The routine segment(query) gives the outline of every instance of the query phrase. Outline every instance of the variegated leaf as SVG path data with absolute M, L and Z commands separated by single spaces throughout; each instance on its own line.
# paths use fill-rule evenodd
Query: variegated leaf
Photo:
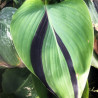
M 50 91 L 60 98 L 81 98 L 87 79 L 90 67 L 92 54 L 93 50 L 93 32 L 91 20 L 86 5 L 83 0 L 65 0 L 61 2 L 53 4 L 47 4 L 47 2 L 44 3 L 43 1 L 39 0 L 26 0 L 26 1 L 15 14 L 12 21 L 11 26 L 11 32 L 16 49 L 22 59 L 29 70 L 37 76 L 44 84 Z

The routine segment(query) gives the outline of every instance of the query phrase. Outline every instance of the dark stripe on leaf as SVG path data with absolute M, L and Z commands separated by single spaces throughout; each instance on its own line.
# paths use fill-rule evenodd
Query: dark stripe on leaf
M 34 71 L 39 78 L 50 91 L 54 94 L 54 93 L 50 87 L 48 85 L 46 81 L 43 69 L 42 60 L 41 56 L 42 50 L 43 41 L 47 30 L 48 24 L 48 19 L 46 11 L 41 21 L 41 23 L 40 23 L 35 35 L 31 45 L 31 60 L 32 66 L 34 70 Z
M 78 98 L 78 85 L 76 75 L 72 62 L 70 55 L 62 41 L 55 31 L 54 30 L 58 44 L 64 56 L 67 63 L 70 74 L 73 87 L 75 96 L 75 98 Z

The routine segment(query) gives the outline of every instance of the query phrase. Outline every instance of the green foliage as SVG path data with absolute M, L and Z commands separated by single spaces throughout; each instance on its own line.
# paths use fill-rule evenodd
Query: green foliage
M 10 98 L 12 95 L 12 98 L 30 98 L 34 97 L 32 98 L 37 98 L 37 96 L 38 96 L 36 91 L 34 87 L 33 78 L 32 74 L 30 74 L 30 73 L 26 68 L 22 69 L 16 68 L 14 69 L 6 69 L 4 73 L 3 72 L 2 81 L 2 89 L 3 91 L 0 95 L 1 97 L 0 98 Z
M 0 69 L 0 73 L 2 73 L 0 77 L 1 81 L 0 82 L 2 82 L 0 86 L 0 88 L 3 88 L 1 89 L 0 90 L 0 98 L 45 98 L 43 97 L 47 98 L 51 95 L 52 98 L 55 98 L 55 96 L 49 92 L 41 82 L 39 79 L 38 79 L 32 74 L 26 69 L 28 68 L 15 68 L 11 69 Z
M 20 69 L 16 68 L 14 69 L 8 69 L 3 73 L 3 77 L 1 78 L 3 78 L 2 83 L 3 92 L 6 94 L 14 94 L 16 97 L 21 98 L 26 98 L 26 97 L 30 98 L 34 97 L 35 98 L 37 97 L 36 89 L 35 91 L 34 86 L 32 76 L 29 71 L 25 69 Z
M 55 94 L 53 94 L 49 91 L 47 89 L 38 78 L 35 78 L 37 77 L 33 75 L 33 78 L 34 86 L 37 92 L 40 97 L 41 98 L 57 98 L 57 97 L 53 95 Z
M 82 97 L 83 98 L 89 98 L 89 87 L 88 80 L 85 87 Z
M 91 16 L 94 29 L 95 40 L 94 43 L 94 49 L 92 61 L 92 66 L 96 67 L 97 69 L 98 67 L 98 1 L 96 0 L 90 1 L 92 0 L 85 0 L 88 6 L 89 11 Z
M 90 0 L 88 0 L 88 5 L 87 3 L 89 10 L 90 14 L 92 18 L 93 24 L 94 24 L 98 23 L 98 14 L 94 4 L 95 3 Z
M 88 10 L 85 4 L 82 0 L 75 0 L 73 1 L 69 0 L 61 2 L 56 4 L 48 5 L 44 5 L 42 1 L 40 0 L 27 0 L 18 10 L 13 17 L 13 19 L 11 25 L 11 32 L 14 44 L 16 48 L 16 49 L 23 61 L 30 71 L 35 74 L 43 81 L 44 77 L 46 81 L 51 89 L 56 93 L 58 97 L 63 98 L 69 97 L 74 98 L 74 96 L 77 98 L 77 95 L 75 95 L 75 90 L 78 87 L 78 97 L 81 98 L 87 79 L 89 72 L 91 61 L 92 54 L 93 50 L 93 32 L 91 20 L 89 15 Z M 74 85 L 72 82 L 72 78 L 76 78 L 75 83 Z M 63 44 L 64 51 L 67 51 L 65 55 L 64 54 L 62 47 L 62 42 Z M 44 39 L 39 33 L 42 33 L 41 34 L 45 33 Z M 70 57 L 67 59 L 68 55 Z M 77 87 L 74 87 L 75 84 Z M 40 47 L 42 44 L 42 48 Z M 41 55 L 39 55 L 40 53 L 41 51 Z M 42 63 L 37 63 L 40 62 Z M 46 86 L 45 82 L 44 83 Z
M 6 32 L 9 31 L 9 36 L 10 34 L 10 26 L 11 18 L 14 13 L 17 10 L 13 8 L 4 8 L 0 13 L 0 48 L 2 45 L 0 57 L 0 97 L 1 98 L 27 98 L 27 95 L 32 95 L 28 97 L 31 98 L 57 98 L 50 92 L 49 92 L 39 79 L 35 76 L 30 73 L 26 68 L 22 69 L 18 68 L 13 69 L 1 69 L 2 68 L 4 68 L 5 65 L 10 68 L 13 65 L 18 67 L 17 64 L 19 64 L 20 60 L 19 56 L 17 54 L 13 44 L 11 36 L 9 37 Z M 56 36 L 54 30 L 55 29 L 56 33 L 59 34 L 60 38 L 67 48 L 73 62 L 75 58 L 77 58 L 84 62 L 87 58 L 86 56 L 85 58 L 86 53 L 84 52 L 83 45 L 82 41 L 80 40 L 78 42 L 77 46 L 79 47 L 78 52 L 82 51 L 84 56 L 84 60 L 83 59 L 81 55 L 77 56 L 77 52 L 76 47 L 75 49 L 73 44 L 72 51 L 76 50 L 73 54 L 70 52 L 70 48 L 72 44 L 71 40 L 76 44 L 79 36 L 79 39 L 83 38 L 82 37 L 77 35 L 77 33 L 74 35 L 72 32 L 72 35 L 70 33 L 67 41 L 65 35 L 70 32 L 66 32 L 63 39 L 62 35 L 63 33 L 57 31 L 65 31 L 61 29 L 67 28 L 67 30 L 75 32 L 76 29 L 72 29 L 73 25 L 76 25 L 77 28 L 80 32 L 80 27 L 87 28 L 87 25 L 83 25 L 88 21 L 88 18 L 84 17 L 86 16 L 88 12 L 82 9 L 85 9 L 84 5 L 86 4 L 81 5 L 80 2 L 83 2 L 81 1 L 76 2 L 76 0 L 72 1 L 70 0 L 46 0 L 47 2 L 45 6 L 43 4 L 42 6 L 46 7 L 46 11 L 48 15 L 48 19 L 49 25 L 47 31 L 47 35 L 44 40 L 44 46 L 42 54 L 46 53 L 45 57 L 43 56 L 42 59 L 45 58 L 43 61 L 47 61 L 44 65 L 48 63 L 49 64 L 54 63 L 54 65 L 50 67 L 52 68 L 56 64 L 55 70 L 57 68 L 60 70 L 60 67 L 58 68 L 59 64 L 59 59 L 54 62 L 51 60 L 54 60 L 52 56 L 56 53 L 55 49 L 52 49 L 55 51 L 54 54 L 50 52 L 50 57 L 51 55 L 52 59 L 48 59 L 48 55 L 49 55 L 48 51 L 56 46 L 57 49 L 58 50 L 59 50 L 56 56 L 56 58 L 59 52 L 60 57 L 59 58 L 61 57 L 62 51 L 60 49 L 57 40 L 56 45 L 53 42 L 51 33 L 53 33 L 55 40 L 56 40 Z M 82 98 L 93 98 L 97 98 L 98 96 L 97 73 L 98 69 L 91 68 L 90 74 L 89 77 L 89 85 L 90 89 L 88 87 L 88 83 L 85 88 L 85 84 L 87 79 L 89 68 L 83 65 L 83 67 L 82 72 L 80 66 L 80 65 L 86 63 L 80 63 L 79 67 L 77 68 L 76 69 L 81 71 L 81 73 L 77 74 L 78 80 L 82 83 L 78 83 L 81 89 L 81 94 Z M 32 26 L 32 32 L 34 28 L 31 21 L 34 20 L 34 17 L 38 17 L 35 19 L 37 22 L 34 21 L 35 29 L 35 33 L 38 29 L 40 23 L 41 25 L 42 18 L 43 20 L 44 10 L 42 17 L 41 14 L 39 16 L 40 10 L 37 14 L 37 9 L 40 9 L 40 6 L 37 6 L 39 2 L 36 2 L 36 6 L 35 6 L 34 10 L 30 10 L 28 6 L 24 6 L 18 10 L 24 8 L 24 12 L 27 8 L 31 11 L 29 12 L 27 11 L 25 15 L 23 11 L 22 14 L 19 13 L 21 19 L 20 21 L 25 20 L 25 16 L 27 19 L 24 23 L 24 27 L 22 28 L 21 23 L 21 21 L 19 25 L 23 30 L 26 27 L 28 31 L 30 25 Z M 57 89 L 57 86 L 60 94 L 60 90 L 64 91 L 66 93 L 63 87 L 62 89 L 60 84 L 59 86 L 60 82 L 61 84 L 66 83 L 62 80 L 66 79 L 67 81 L 68 77 L 64 75 L 64 79 L 58 78 L 58 76 L 56 80 L 56 75 L 57 77 L 58 73 L 53 71 L 53 69 L 50 72 L 49 67 L 45 67 L 47 68 L 44 68 L 45 76 L 49 85 L 54 82 L 54 84 L 52 90 L 56 86 Z M 95 39 L 98 33 L 98 32 L 96 27 L 98 18 L 97 11 L 97 0 L 95 0 L 91 2 L 91 0 L 84 0 L 88 6 L 90 13 L 91 14 L 95 30 Z M 25 0 L 1 0 L 0 5 L 0 9 L 2 4 L 6 4 L 2 7 L 11 6 L 17 8 L 19 8 Z M 98 56 L 95 51 L 94 51 L 92 63 L 93 66 L 98 67 Z M 60 18 L 64 18 L 66 26 L 61 26 L 63 23 L 59 25 L 59 22 Z M 66 82 L 68 86 L 68 89 L 66 85 L 66 90 L 70 89 L 69 90 L 70 95 L 73 91 L 72 87 L 71 89 L 69 85 L 73 83 L 68 83 Z M 28 38 L 28 40 L 24 40 L 26 41 L 21 40 L 22 42 L 30 45 L 30 43 L 27 41 L 30 40 L 29 37 Z M 85 35 L 84 39 L 82 39 L 83 40 L 87 38 L 88 39 L 89 34 L 93 35 L 87 30 L 89 32 L 87 36 Z M 70 19 L 71 13 L 73 13 L 73 14 L 72 18 L 74 19 L 67 20 L 68 16 Z M 33 71 L 32 66 L 26 66 L 32 71 Z M 29 25 L 27 27 L 25 25 L 25 24 L 29 24 L 28 20 L 30 20 L 31 24 Z M 64 11 L 62 5 L 66 8 L 66 12 L 63 14 Z M 34 38 L 32 37 L 31 36 L 31 44 L 32 44 Z M 54 76 L 49 73 L 51 72 L 53 75 L 55 72 L 55 77 L 51 77 L 52 76 Z M 88 97 L 88 91 L 90 90 L 90 96 Z M 71 10 L 73 11 L 69 14 L 67 11 L 71 11 Z M 66 43 L 70 44 L 68 49 L 68 45 L 66 46 Z M 61 71 L 59 77 L 61 77 L 62 76 Z M 65 7 L 64 3 L 66 1 L 66 5 Z M 82 31 L 85 33 L 86 29 Z M 23 34 L 24 36 L 29 36 L 28 35 L 29 34 L 25 35 Z M 72 39 L 70 39 L 73 37 L 71 36 L 76 36 Z M 81 61 L 76 60 L 77 63 Z M 77 15 L 80 19 L 76 18 Z M 65 27 L 69 25 L 69 28 Z M 81 31 L 80 33 L 78 34 L 82 35 Z M 53 44 L 49 44 L 50 41 Z M 31 57 L 29 61 L 32 61 Z M 76 6 L 77 7 L 73 7 L 72 5 Z M 49 32 L 50 35 L 48 35 L 48 30 Z M 71 76 L 68 72 L 69 77 Z M 8 46 L 9 44 L 10 42 L 10 47 Z M 25 59 L 27 58 L 25 54 Z M 49 81 L 49 76 L 50 74 L 50 79 Z M 58 84 L 59 85 L 55 85 L 55 83 Z M 31 7 L 33 8 L 32 3 Z M 68 60 L 63 59 L 65 60 L 63 62 Z M 35 0 L 31 0 L 32 2 Z M 31 15 L 31 17 L 27 17 Z M 65 67 L 61 67 L 62 69 Z M 80 22 L 83 21 L 84 23 Z M 77 6 L 78 4 L 79 8 Z M 85 15 L 82 14 L 86 13 L 85 14 Z M 57 29 L 59 29 L 61 30 L 57 30 Z M 7 42 L 6 43 L 6 44 L 3 43 Z M 11 65 L 11 66 L 8 65 L 12 64 Z M 47 3 L 49 4 L 48 6 Z M 81 7 L 81 12 L 80 10 Z M 77 10 L 76 12 L 74 11 Z M 77 19 L 77 24 L 76 22 Z M 52 32 L 51 30 L 52 27 Z M 3 37 L 6 36 L 5 38 Z M 51 45 L 50 47 L 48 46 Z M 15 61 L 16 58 L 16 63 Z M 75 68 L 76 64 L 74 67 Z M 81 78 L 80 75 L 81 74 Z
M 14 47 L 10 33 L 10 25 L 13 13 L 14 14 L 16 10 L 15 8 L 7 7 L 8 8 L 4 8 L 0 13 L 0 56 L 2 59 L 0 62 L 1 64 L 0 65 L 1 65 L 5 64 L 2 62 L 8 63 L 6 64 L 7 66 L 11 65 L 11 66 L 15 66 L 19 65 L 20 62 L 19 57 Z M 10 64 L 8 65 L 7 64 Z
M 11 61 L 8 62 L 10 63 L 6 62 L 6 66 L 8 67 L 8 68 L 12 66 L 13 65 L 17 66 L 17 64 L 19 61 L 19 59 L 16 63 L 12 61 L 18 58 L 19 58 L 14 47 L 10 33 L 10 29 L 9 29 L 12 15 L 13 15 L 16 10 L 15 8 L 7 7 L 3 9 L 0 13 L 0 26 L 1 26 L 0 31 L 1 29 L 0 36 L 2 41 L 4 42 L 0 44 L 1 45 L 6 46 L 4 47 L 8 50 L 3 50 L 3 49 L 1 46 L 1 52 L 2 54 L 2 50 L 5 54 L 1 55 L 5 58 L 2 59 L 0 56 L 0 98 L 27 98 L 27 95 L 30 94 L 29 98 L 36 98 L 34 97 L 39 98 L 35 96 L 37 96 L 37 91 L 40 98 L 46 97 L 47 98 L 49 97 L 47 96 L 52 96 L 53 98 L 53 96 L 43 85 L 40 80 L 37 79 L 34 75 L 30 74 L 30 73 L 26 68 L 24 69 L 14 68 L 16 69 L 10 69 L 4 70 L 5 66 L 1 64 L 5 64 L 5 63 L 2 63 L 6 61 L 6 59 Z M 2 24 L 4 24 L 4 28 L 2 25 Z M 22 64 L 18 65 L 21 66 L 22 66 Z M 31 89 L 29 92 L 28 89 Z M 10 66 L 7 64 L 11 64 Z M 9 30 L 9 31 L 8 33 L 7 30 Z M 6 47 L 9 46 L 11 47 Z M 8 56 L 6 55 L 9 54 Z M 2 76 L 3 74 L 3 78 Z M 36 91 L 35 89 L 36 87 Z M 3 37 L 4 36 L 6 37 Z M 6 41 L 7 40 L 9 41 Z M 8 43 L 9 42 L 11 43 Z M 11 51 L 8 51 L 9 50 Z M 14 55 L 16 56 L 13 56 Z

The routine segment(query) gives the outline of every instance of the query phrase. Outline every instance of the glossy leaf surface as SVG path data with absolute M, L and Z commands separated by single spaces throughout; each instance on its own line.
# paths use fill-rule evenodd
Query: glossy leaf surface
M 2 9 L 0 13 L 0 65 L 3 66 L 1 65 L 9 67 L 14 66 L 16 66 L 20 64 L 20 59 L 14 47 L 12 39 L 10 33 L 10 25 L 12 17 L 12 15 L 16 12 L 16 8 L 8 7 L 3 9 Z
M 87 79 L 90 67 L 93 48 L 93 32 L 91 20 L 89 15 L 88 10 L 85 4 L 82 0 L 66 0 L 59 3 L 53 4 L 47 5 L 49 4 L 45 4 L 40 0 L 27 0 L 14 15 L 13 18 L 11 25 L 11 32 L 16 49 L 22 59 L 27 67 L 31 71 L 37 76 L 39 77 L 39 78 L 50 91 L 60 98 L 81 98 Z

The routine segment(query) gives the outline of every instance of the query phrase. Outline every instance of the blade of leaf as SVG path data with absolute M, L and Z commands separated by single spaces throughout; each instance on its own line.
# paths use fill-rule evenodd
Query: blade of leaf
M 64 77 L 68 78 L 67 74 L 66 76 L 64 76 L 66 72 L 65 71 L 67 68 L 64 69 L 65 65 L 68 65 L 65 63 L 64 65 L 64 63 L 62 64 L 61 62 L 64 62 L 64 57 L 60 56 L 62 54 L 58 48 L 58 47 L 53 44 L 53 42 L 55 39 L 55 38 L 53 39 L 52 34 L 50 35 L 53 31 L 53 28 L 54 28 L 59 36 L 62 40 L 64 44 L 69 52 L 71 56 L 76 74 L 78 79 L 79 91 L 79 96 L 81 96 L 83 89 L 84 89 L 88 74 L 88 73 L 90 66 L 92 53 L 93 45 L 93 33 L 92 25 L 90 20 L 88 20 L 88 16 L 90 18 L 89 14 L 86 16 L 88 12 L 86 7 L 84 3 L 79 1 L 75 0 L 77 1 L 77 7 L 74 3 L 76 2 L 74 1 L 64 2 L 64 3 L 53 6 L 52 5 L 48 5 L 47 9 L 48 13 L 48 16 L 50 24 L 50 29 L 52 28 L 52 30 L 49 30 L 48 31 L 47 36 L 44 42 L 43 55 L 42 59 L 44 59 L 43 62 L 44 71 L 45 71 L 46 80 L 49 81 L 48 84 L 55 88 L 58 84 L 63 88 L 58 88 L 58 92 L 56 89 L 53 91 L 61 93 L 59 92 L 63 91 L 62 92 L 59 97 L 63 96 L 64 98 L 65 98 L 64 94 L 65 92 L 64 87 L 65 83 L 65 81 L 67 81 L 65 88 L 65 89 L 67 88 L 66 92 L 67 90 L 68 92 L 67 83 L 71 86 L 71 83 L 66 80 L 64 81 Z M 64 75 L 62 75 L 63 82 L 60 80 L 56 86 L 56 83 L 61 75 L 62 71 Z M 71 97 L 73 93 L 70 93 L 69 92 L 69 97 Z M 82 73 L 84 73 L 85 71 L 85 78 L 84 78 Z M 57 60 L 56 58 L 57 54 L 59 58 Z M 48 74 L 49 73 L 53 73 L 52 76 Z M 55 47 L 57 47 L 57 51 L 56 53 Z M 59 65 L 61 65 L 61 70 L 60 72 L 60 67 Z M 86 29 L 86 25 L 88 28 L 90 29 Z M 84 82 L 79 82 L 81 81 L 86 81 Z M 68 93 L 67 91 L 67 95 L 68 97 Z M 70 88 L 72 89 L 72 87 L 69 87 Z M 84 10 L 82 9 L 83 7 L 84 9 Z M 53 36 L 55 36 L 54 33 Z M 58 73 L 58 74 L 56 73 L 57 71 Z M 83 14 L 85 13 L 86 15 Z M 58 76 L 57 78 L 55 77 Z M 70 80 L 70 75 L 69 78 Z M 54 79 L 54 84 L 53 82 Z M 64 5 L 64 9 L 63 7 Z M 89 21 L 89 25 L 88 23 Z M 91 34 L 90 32 L 91 30 Z M 49 35 L 49 39 L 48 37 Z M 88 46 L 88 50 L 87 48 Z M 50 53 L 49 51 L 50 49 Z M 52 51 L 53 49 L 53 53 Z M 53 56 L 54 54 L 54 58 Z M 81 87 L 81 91 L 80 89 Z M 70 92 L 70 90 L 68 91 Z M 56 62 L 53 62 L 54 61 Z M 58 68 L 57 66 L 58 65 Z M 50 69 L 52 70 L 49 70 Z
M 13 40 L 14 43 L 19 55 L 22 59 L 24 62 L 26 66 L 27 64 L 28 69 L 34 73 L 34 71 L 33 71 L 31 62 L 30 57 L 30 50 L 32 38 L 34 37 L 35 33 L 35 32 L 37 29 L 38 25 L 39 25 L 41 20 L 44 13 L 44 7 L 42 5 L 44 4 L 39 0 L 35 0 L 37 1 L 31 0 L 27 0 L 18 11 L 20 12 L 18 14 L 18 12 L 13 16 L 13 20 L 11 24 L 11 32 L 13 32 L 12 37 L 16 40 Z M 14 24 L 17 24 L 17 26 L 14 26 Z M 17 20 L 16 18 L 17 16 Z
M 86 83 L 90 67 L 92 54 L 93 50 L 93 32 L 91 20 L 89 15 L 88 10 L 85 4 L 82 0 L 76 0 L 72 1 L 68 0 L 67 1 L 63 1 L 60 3 L 49 5 L 44 5 L 44 3 L 40 0 L 27 0 L 20 8 L 13 17 L 13 20 L 11 26 L 11 31 L 14 43 L 17 50 L 20 56 L 30 71 L 31 71 L 39 77 L 43 82 L 49 90 L 53 91 L 58 95 L 56 96 L 65 98 L 67 97 L 72 98 L 76 98 L 81 97 Z M 63 45 L 64 47 L 64 51 L 66 51 L 66 54 L 61 47 Z M 56 35 L 56 33 L 58 35 L 58 39 Z M 67 60 L 67 56 L 69 57 Z M 69 62 L 71 62 L 71 66 L 70 64 Z M 47 25 L 48 22 L 48 27 Z
M 98 6 L 97 5 L 98 5 L 98 1 L 97 0 L 91 1 L 91 0 L 85 0 L 88 6 L 91 17 L 92 18 L 93 27 L 94 27 L 94 35 L 95 35 L 95 38 L 94 39 L 95 41 L 94 41 L 94 52 L 93 52 L 92 63 L 90 64 L 96 68 L 98 68 L 98 55 L 97 55 L 97 51 L 98 51 L 97 49 L 98 45 L 97 45 L 97 40 L 98 40 L 97 36 L 98 36 L 98 11 L 97 10 L 98 10 Z M 96 39 L 97 38 L 97 39 Z
M 12 17 L 12 16 L 16 11 L 18 9 L 10 7 L 5 7 L 7 8 L 2 9 L 0 13 L 0 55 L 2 60 L 0 62 L 0 66 L 4 65 L 8 67 L 15 66 L 19 65 L 20 63 L 21 62 L 19 57 L 14 47 L 10 33 L 10 25 Z
M 83 92 L 82 98 L 89 98 L 89 87 L 88 80 L 85 87 L 85 88 Z

